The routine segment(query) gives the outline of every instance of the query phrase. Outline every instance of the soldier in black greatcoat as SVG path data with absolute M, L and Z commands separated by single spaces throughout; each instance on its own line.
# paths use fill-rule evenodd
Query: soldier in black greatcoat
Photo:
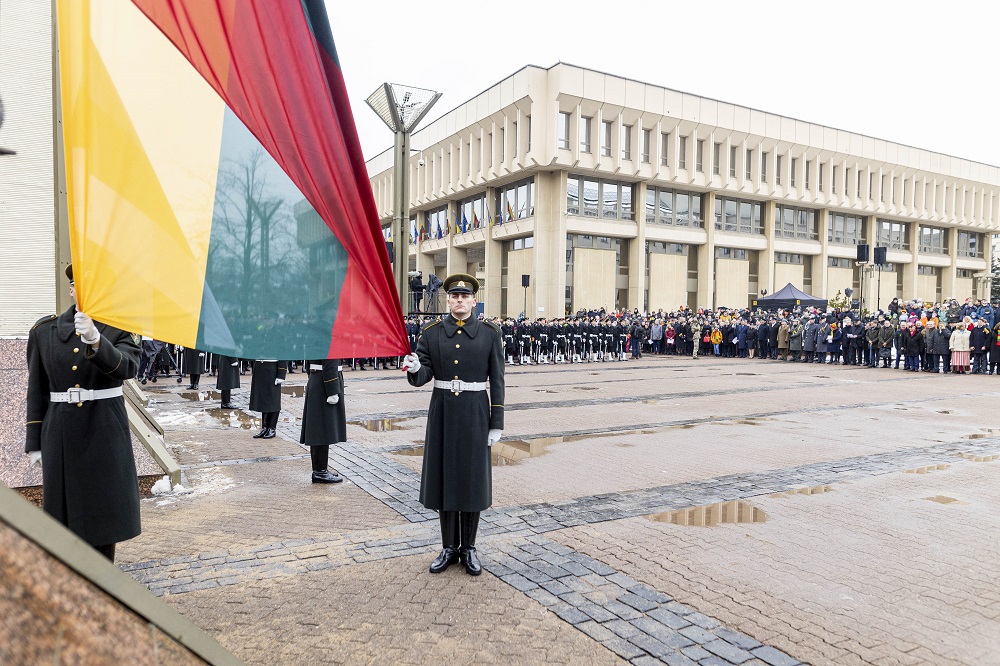
M 338 474 L 328 470 L 329 451 L 330 445 L 346 441 L 346 414 L 344 400 L 344 384 L 342 370 L 338 360 L 316 360 L 308 362 L 306 368 L 309 373 L 302 419 L 300 443 L 310 447 L 312 466 L 312 483 L 339 483 L 344 479 Z
M 185 347 L 183 351 L 183 369 L 190 375 L 191 379 L 190 385 L 186 388 L 190 390 L 198 390 L 206 355 L 205 353 L 194 348 L 189 348 Z
M 231 390 L 240 388 L 239 359 L 227 356 L 218 356 L 217 377 L 217 384 L 216 388 L 221 392 L 221 408 L 226 409 L 236 409 L 237 407 L 231 401 Z
M 274 360 L 257 360 L 253 365 L 249 410 L 262 412 L 262 430 L 253 437 L 269 439 L 276 437 L 276 428 L 278 416 L 281 408 L 281 385 L 286 378 L 287 362 Z
M 39 320 L 29 334 L 27 349 L 28 373 L 26 451 L 43 470 L 43 509 L 113 562 L 116 544 L 141 534 L 137 476 L 122 389 L 123 382 L 136 376 L 141 351 L 136 336 L 94 321 L 73 306 L 58 317 L 52 315 Z M 72 265 L 66 269 L 75 303 Z
M 480 575 L 481 567 L 475 545 L 480 513 L 492 504 L 491 446 L 500 440 L 503 426 L 504 382 L 503 342 L 500 329 L 488 321 L 479 322 L 473 314 L 479 282 L 469 274 L 457 274 L 448 277 L 443 286 L 448 293 L 449 315 L 424 327 L 416 353 L 404 357 L 408 382 L 415 387 L 433 381 L 434 386 L 427 418 L 420 492 L 420 502 L 426 507 L 440 512 L 443 549 L 430 567 L 431 573 L 440 573 L 461 559 L 469 575 Z

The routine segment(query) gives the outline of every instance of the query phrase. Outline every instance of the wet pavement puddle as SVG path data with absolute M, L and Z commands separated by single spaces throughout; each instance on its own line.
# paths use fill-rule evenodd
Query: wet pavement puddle
M 939 464 L 907 470 L 905 470 L 904 473 L 915 474 L 926 474 L 934 471 L 938 471 L 947 469 L 951 466 L 947 464 Z
M 969 503 L 953 498 L 946 496 L 940 495 L 935 496 L 931 497 L 923 498 L 940 504 L 950 504 L 969 505 Z
M 494 445 L 491 449 L 491 462 L 493 466 L 506 466 L 518 464 L 524 460 L 539 457 L 549 453 L 548 448 L 553 445 L 603 438 L 625 436 L 640 434 L 655 434 L 654 430 L 634 430 L 632 431 L 535 438 L 531 439 L 502 441 Z M 390 451 L 395 455 L 412 456 L 416 457 L 423 456 L 424 448 L 421 441 L 419 446 L 412 447 Z M 630 448 L 635 444 L 620 442 L 613 445 L 622 448 Z
M 834 490 L 830 484 L 810 487 L 798 488 L 782 492 L 771 494 L 767 497 L 776 498 L 788 497 L 798 495 L 812 495 L 828 493 Z
M 404 430 L 409 430 L 413 428 L 409 427 L 400 427 L 400 423 L 413 420 L 410 418 L 390 418 L 386 419 L 348 420 L 348 424 L 362 427 L 372 432 L 382 432 Z
M 654 514 L 645 516 L 646 519 L 655 522 L 667 523 L 681 526 L 712 527 L 727 524 L 763 523 L 767 521 L 767 514 L 762 510 L 745 501 L 739 500 L 729 501 L 685 509 Z
M 208 390 L 190 391 L 183 391 L 178 394 L 183 398 L 192 402 L 200 402 L 212 399 L 221 399 L 221 394 L 213 389 L 206 389 Z

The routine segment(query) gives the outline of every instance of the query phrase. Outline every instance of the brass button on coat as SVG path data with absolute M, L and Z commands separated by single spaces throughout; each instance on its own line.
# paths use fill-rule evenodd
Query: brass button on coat
M 77 366 L 75 365 L 70 368 L 74 371 L 78 370 L 77 369 Z
M 79 348 L 74 348 L 73 351 L 74 353 L 78 353 L 79 352 Z

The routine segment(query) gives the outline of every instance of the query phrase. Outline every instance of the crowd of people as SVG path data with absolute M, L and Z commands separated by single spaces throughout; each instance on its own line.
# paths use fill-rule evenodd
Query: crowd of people
M 788 362 L 840 364 L 945 373 L 1000 374 L 1000 324 L 995 303 L 967 299 L 964 305 L 953 299 L 933 304 L 895 299 L 883 310 L 862 313 L 846 308 L 829 307 L 824 310 L 797 307 L 789 310 L 759 310 L 720 308 L 715 310 L 680 308 L 672 312 L 584 311 L 557 319 L 491 319 L 502 331 L 506 363 L 513 365 L 614 362 L 638 358 L 644 354 L 780 360 Z M 428 317 L 410 316 L 406 329 L 414 348 Z

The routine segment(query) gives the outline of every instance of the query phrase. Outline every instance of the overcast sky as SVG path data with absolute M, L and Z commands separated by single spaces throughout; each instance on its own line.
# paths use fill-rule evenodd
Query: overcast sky
M 903 3 L 880 0 L 829 2 L 644 1 L 612 2 L 476 2 L 448 0 L 399 2 L 395 0 L 349 3 L 326 1 L 366 160 L 392 145 L 392 134 L 363 101 L 383 81 L 434 89 L 444 93 L 422 126 L 528 64 L 546 67 L 561 61 L 728 102 L 1000 166 L 997 54 L 1000 2 Z

